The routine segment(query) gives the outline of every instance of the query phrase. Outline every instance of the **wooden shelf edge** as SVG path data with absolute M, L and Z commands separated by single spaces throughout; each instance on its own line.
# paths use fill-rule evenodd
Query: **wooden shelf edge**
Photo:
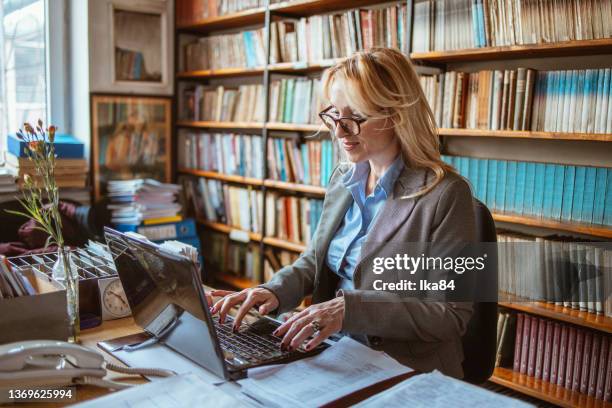
M 233 68 L 227 68 L 208 70 L 201 70 L 189 71 L 177 72 L 176 77 L 182 79 L 196 79 L 200 78 L 223 77 L 231 76 L 252 75 L 258 75 L 264 72 L 264 67 L 255 67 L 251 68 L 247 67 L 235 67 Z
M 296 124 L 292 123 L 272 122 L 266 122 L 266 128 L 272 130 L 296 131 L 311 132 L 317 132 L 319 131 L 327 133 L 330 131 L 323 125 L 321 124 Z
M 252 232 L 244 231 L 226 224 L 208 221 L 197 217 L 197 222 L 201 225 L 210 229 L 220 232 L 228 234 L 233 231 L 239 231 L 248 234 L 250 240 L 252 241 L 261 242 L 262 238 L 261 234 Z
M 497 384 L 536 398 L 562 407 L 571 408 L 578 407 L 601 408 L 610 408 L 612 404 L 594 398 L 569 389 L 518 373 L 506 368 L 496 367 L 493 376 L 488 380 Z
M 564 222 L 542 218 L 512 215 L 508 214 L 492 213 L 493 217 L 496 222 L 505 222 L 530 226 L 564 231 L 604 238 L 612 238 L 612 227 L 601 225 L 593 225 L 580 223 Z
M 273 237 L 265 237 L 263 240 L 264 244 L 291 251 L 301 253 L 306 250 L 306 246 L 302 244 L 288 241 L 279 238 Z
M 184 174 L 188 174 L 196 176 L 230 182 L 238 183 L 247 185 L 258 186 L 263 186 L 263 180 L 255 178 L 232 175 L 225 174 L 216 172 L 193 169 L 184 168 L 180 168 L 177 172 Z
M 234 28 L 264 22 L 265 6 L 256 8 L 244 10 L 234 13 L 207 18 L 187 23 L 177 24 L 175 28 L 179 31 L 194 32 L 204 32 L 224 29 L 229 28 Z
M 612 134 L 579 133 L 563 132 L 526 131 L 500 130 L 472 129 L 439 128 L 437 133 L 441 136 L 454 136 L 477 137 L 513 138 L 556 140 L 589 141 L 606 142 L 612 142 Z
M 566 41 L 562 42 L 535 44 L 523 45 L 501 46 L 467 49 L 444 51 L 438 51 L 411 53 L 410 57 L 413 61 L 436 62 L 473 61 L 478 60 L 499 59 L 544 56 L 565 56 L 586 55 L 590 54 L 612 52 L 612 38 L 605 38 L 603 39 Z
M 236 288 L 242 289 L 246 289 L 258 285 L 258 282 L 253 281 L 247 278 L 233 275 L 225 273 L 218 273 L 214 275 L 215 280 L 221 281 L 230 285 Z
M 499 301 L 499 306 L 506 308 L 568 323 L 587 328 L 593 329 L 607 333 L 612 333 L 612 318 L 584 311 L 575 310 L 570 308 L 548 304 L 543 302 L 521 300 L 514 296 L 503 293 L 500 297 L 508 296 L 510 300 Z
M 314 186 L 302 184 L 286 182 L 282 181 L 266 179 L 263 183 L 264 186 L 277 189 L 298 192 L 320 195 L 325 195 L 326 191 L 325 187 Z
M 263 123 L 255 122 L 227 122 L 205 121 L 192 121 L 182 120 L 177 122 L 177 127 L 198 128 L 211 128 L 234 129 L 263 129 Z

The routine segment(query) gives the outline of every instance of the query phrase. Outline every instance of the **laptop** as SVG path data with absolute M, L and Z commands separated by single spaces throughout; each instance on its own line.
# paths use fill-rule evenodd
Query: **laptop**
M 105 226 L 104 234 L 135 321 L 150 337 L 151 343 L 160 342 L 220 377 L 227 379 L 237 379 L 246 377 L 246 370 L 253 367 L 287 362 L 317 354 L 328 346 L 325 342 L 311 351 L 280 351 L 281 338 L 271 335 L 281 323 L 269 317 L 265 316 L 250 324 L 243 323 L 237 334 L 232 331 L 233 320 L 229 315 L 223 325 L 210 314 L 199 273 L 195 264 L 185 257 L 167 252 L 152 242 L 122 233 Z

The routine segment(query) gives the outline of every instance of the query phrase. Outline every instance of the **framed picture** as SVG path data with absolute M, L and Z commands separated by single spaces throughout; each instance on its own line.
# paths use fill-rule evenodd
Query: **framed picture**
M 94 193 L 96 201 L 104 194 L 106 182 L 110 180 L 141 178 L 152 178 L 164 182 L 170 182 L 171 172 L 171 99 L 166 97 L 103 95 L 92 95 L 92 169 Z
M 91 66 L 92 76 L 91 88 L 93 92 L 172 95 L 173 49 L 172 32 L 173 11 L 170 0 L 97 0 L 90 2 L 93 32 L 91 47 L 92 62 Z

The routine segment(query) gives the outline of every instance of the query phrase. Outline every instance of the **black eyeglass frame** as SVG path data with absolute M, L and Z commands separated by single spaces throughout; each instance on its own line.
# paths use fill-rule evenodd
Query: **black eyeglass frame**
M 347 116 L 335 117 L 328 113 L 327 112 L 333 108 L 333 106 L 329 106 L 322 111 L 318 114 L 324 124 L 328 124 L 323 117 L 327 117 L 334 122 L 334 129 L 339 123 L 343 130 L 349 134 L 353 136 L 359 135 L 361 131 L 361 127 L 360 125 L 368 120 L 367 118 L 363 118 L 357 119 L 353 117 Z M 350 120 L 356 123 L 358 131 L 354 133 L 348 130 L 342 122 L 342 120 Z

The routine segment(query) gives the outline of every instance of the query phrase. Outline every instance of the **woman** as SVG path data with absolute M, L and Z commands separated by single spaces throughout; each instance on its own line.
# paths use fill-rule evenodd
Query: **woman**
M 313 305 L 289 318 L 274 334 L 283 337 L 282 346 L 291 350 L 302 346 L 309 350 L 334 333 L 341 332 L 362 340 L 372 347 L 382 350 L 412 368 L 424 371 L 438 370 L 458 378 L 463 376 L 461 339 L 472 312 L 472 303 L 431 302 L 418 298 L 403 299 L 396 293 L 373 289 L 373 282 L 381 277 L 364 268 L 365 261 L 384 253 L 385 244 L 365 253 L 364 241 L 378 243 L 434 243 L 451 247 L 458 242 L 474 242 L 476 234 L 471 191 L 466 182 L 441 160 L 434 118 L 422 91 L 417 74 L 408 59 L 399 51 L 391 49 L 373 49 L 357 53 L 326 71 L 322 81 L 324 95 L 331 105 L 320 114 L 345 152 L 350 163 L 338 166 L 332 175 L 324 202 L 321 219 L 311 244 L 298 260 L 278 271 L 268 283 L 236 293 L 220 291 L 211 294 L 225 296 L 212 307 L 213 314 L 219 311 L 221 322 L 233 305 L 242 304 L 237 313 L 236 327 L 250 308 L 257 307 L 260 314 L 287 312 L 296 307 L 306 295 L 313 294 Z

